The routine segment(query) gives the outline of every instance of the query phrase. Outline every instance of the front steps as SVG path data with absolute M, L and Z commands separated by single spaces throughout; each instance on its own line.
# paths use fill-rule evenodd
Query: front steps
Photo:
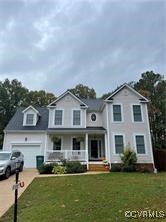
M 89 164 L 89 168 L 88 171 L 109 171 L 105 169 L 104 164 Z

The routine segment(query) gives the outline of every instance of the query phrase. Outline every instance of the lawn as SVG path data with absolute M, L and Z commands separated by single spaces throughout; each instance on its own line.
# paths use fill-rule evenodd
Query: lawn
M 95 222 L 109 221 L 114 222 L 143 221 L 165 221 L 166 219 L 131 219 L 125 218 L 125 211 L 141 211 L 145 210 L 164 211 L 164 207 L 166 206 L 166 173 L 153 174 L 129 173 L 111 173 L 109 174 L 74 176 L 40 178 L 36 178 L 23 194 L 19 200 L 18 218 L 18 222 Z M 0 219 L 0 222 L 8 222 L 12 221 L 13 207 Z

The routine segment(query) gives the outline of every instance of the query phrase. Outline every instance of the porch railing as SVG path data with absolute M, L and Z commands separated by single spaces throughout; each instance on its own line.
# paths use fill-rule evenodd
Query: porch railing
M 65 159 L 71 161 L 87 161 L 88 154 L 86 150 L 47 150 L 46 153 L 46 161 L 60 161 Z

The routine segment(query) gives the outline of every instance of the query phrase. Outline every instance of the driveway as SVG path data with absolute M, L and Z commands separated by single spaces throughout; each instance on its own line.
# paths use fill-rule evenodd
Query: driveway
M 14 201 L 14 192 L 12 189 L 13 184 L 15 184 L 15 175 L 13 175 L 7 179 L 6 180 L 0 179 L 0 217 L 8 210 L 11 205 L 13 205 Z M 24 171 L 19 174 L 19 177 L 20 181 L 24 181 L 25 186 L 23 188 L 19 188 L 18 195 L 20 196 L 32 181 L 38 174 L 37 170 L 35 169 L 24 169 Z

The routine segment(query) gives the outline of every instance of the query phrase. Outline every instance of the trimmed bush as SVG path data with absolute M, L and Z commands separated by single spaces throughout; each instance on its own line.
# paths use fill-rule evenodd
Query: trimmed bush
M 82 165 L 79 161 L 69 161 L 71 162 L 66 162 L 65 165 L 67 174 L 68 173 L 82 173 L 87 171 L 87 166 L 86 165 Z
M 58 166 L 54 166 L 52 170 L 52 173 L 57 174 L 65 174 L 66 172 L 66 167 L 61 165 L 56 165 Z
M 128 172 L 132 172 L 136 171 L 136 167 L 137 157 L 135 152 L 131 149 L 130 148 L 129 146 L 128 148 L 126 148 L 123 152 L 121 156 L 122 163 L 122 167 L 123 171 Z
M 42 174 L 52 174 L 53 167 L 57 165 L 58 164 L 53 163 L 45 164 L 43 163 L 38 169 L 39 173 Z

